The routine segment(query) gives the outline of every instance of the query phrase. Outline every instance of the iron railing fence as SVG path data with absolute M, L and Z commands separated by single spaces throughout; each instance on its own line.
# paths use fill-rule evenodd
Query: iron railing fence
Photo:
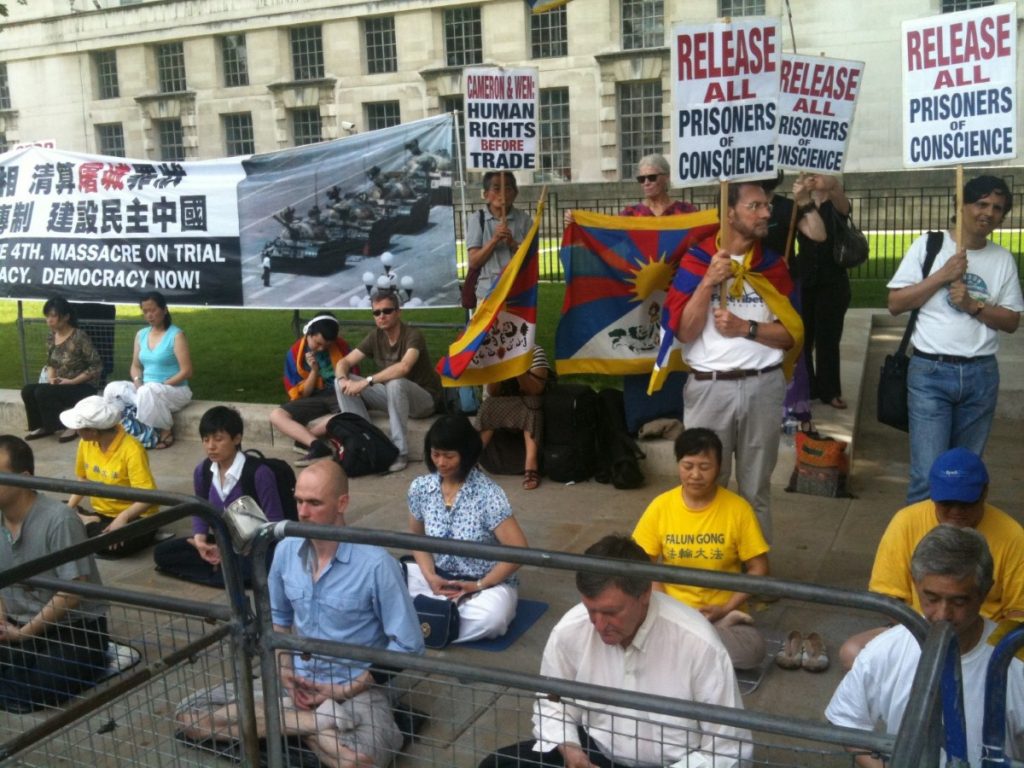
M 934 766 L 942 738 L 941 703 L 946 711 L 946 730 L 963 737 L 954 633 L 947 623 L 932 627 L 903 603 L 879 595 L 775 579 L 619 561 L 558 552 L 472 543 L 360 528 L 334 528 L 291 522 L 265 526 L 254 545 L 254 607 L 240 588 L 238 556 L 223 547 L 227 606 L 72 582 L 40 581 L 38 573 L 194 513 L 207 518 L 222 542 L 230 539 L 221 515 L 206 504 L 184 495 L 0 473 L 0 483 L 65 493 L 97 494 L 174 506 L 122 529 L 0 573 L 0 588 L 27 580 L 108 602 L 112 638 L 140 655 L 140 669 L 117 670 L 107 681 L 79 696 L 66 708 L 28 715 L 0 714 L 0 759 L 27 765 L 204 765 L 208 750 L 229 754 L 249 765 L 304 765 L 304 751 L 281 741 L 277 649 L 325 655 L 405 669 L 388 694 L 409 722 L 422 719 L 416 738 L 394 761 L 397 765 L 473 766 L 495 747 L 528 736 L 529 711 L 537 695 L 565 697 L 599 706 L 616 706 L 750 729 L 755 765 L 851 765 L 846 745 L 886 756 L 894 766 Z M 839 728 L 785 714 L 746 711 L 541 677 L 531 671 L 468 663 L 456 650 L 419 657 L 274 632 L 267 591 L 266 552 L 271 542 L 288 536 L 357 542 L 407 551 L 413 549 L 515 562 L 544 569 L 638 575 L 661 581 L 682 582 L 878 612 L 907 625 L 925 645 L 903 724 L 895 736 Z M 241 741 L 229 744 L 204 743 L 194 751 L 187 742 L 182 708 L 195 692 L 227 683 L 234 685 Z M 251 657 L 258 657 L 264 707 L 256 712 Z M 257 717 L 268 737 L 263 747 L 256 744 Z

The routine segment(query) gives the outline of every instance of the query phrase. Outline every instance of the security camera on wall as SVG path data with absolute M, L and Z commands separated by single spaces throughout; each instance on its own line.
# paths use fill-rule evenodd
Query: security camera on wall
M 341 129 L 348 133 L 352 133 L 355 132 L 355 124 L 351 122 L 347 121 L 342 121 L 340 124 Z

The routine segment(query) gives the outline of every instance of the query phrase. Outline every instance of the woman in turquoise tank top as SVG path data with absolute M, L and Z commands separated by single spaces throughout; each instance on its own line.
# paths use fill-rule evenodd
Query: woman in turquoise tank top
M 130 369 L 131 381 L 118 381 L 109 383 L 104 391 L 104 398 L 122 409 L 135 406 L 137 419 L 145 427 L 152 427 L 158 434 L 157 449 L 167 448 L 174 443 L 173 424 L 173 413 L 185 407 L 191 400 L 192 394 L 188 381 L 193 371 L 188 343 L 183 331 L 174 324 L 164 296 L 156 291 L 143 296 L 140 307 L 148 326 L 140 330 L 135 337 L 132 361 Z

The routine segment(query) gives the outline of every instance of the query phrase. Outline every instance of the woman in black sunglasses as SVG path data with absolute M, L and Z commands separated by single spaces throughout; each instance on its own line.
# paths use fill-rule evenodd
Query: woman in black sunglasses
M 698 210 L 693 204 L 680 200 L 673 201 L 668 194 L 670 179 L 670 167 L 664 155 L 655 153 L 644 156 L 637 164 L 636 179 L 641 186 L 644 197 L 642 201 L 634 205 L 627 206 L 618 214 L 622 216 L 659 216 L 676 215 L 694 212 Z M 564 222 L 567 227 L 573 220 L 572 211 L 565 211 Z

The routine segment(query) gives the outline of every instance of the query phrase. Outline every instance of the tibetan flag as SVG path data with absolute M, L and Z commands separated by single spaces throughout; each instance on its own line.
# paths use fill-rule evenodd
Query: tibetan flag
M 567 4 L 571 0 L 526 0 L 527 5 L 531 10 L 533 14 L 542 13 Z
M 543 199 L 539 202 L 531 228 L 512 259 L 499 276 L 463 331 L 436 366 L 445 387 L 492 383 L 516 377 L 530 369 L 536 332 L 539 230 L 544 203 Z
M 793 290 L 793 283 L 782 255 L 772 250 L 763 249 L 759 241 L 746 253 L 742 262 L 732 261 L 733 276 L 728 282 L 728 302 L 741 302 L 747 290 L 753 290 L 765 303 L 768 309 L 782 324 L 794 339 L 794 346 L 784 354 L 783 365 L 787 381 L 791 378 L 793 368 L 803 346 L 803 322 L 788 298 Z M 683 359 L 683 344 L 676 339 L 676 333 L 685 305 L 701 281 L 713 256 L 720 248 L 717 232 L 688 250 L 680 263 L 667 296 L 662 313 L 662 330 L 658 356 L 648 388 L 649 394 L 660 389 L 669 371 L 686 369 Z M 711 299 L 711 308 L 718 307 L 718 290 Z
M 556 334 L 556 369 L 559 374 L 595 373 L 610 374 L 635 374 L 651 372 L 658 351 L 661 309 L 679 262 L 688 247 L 717 229 L 717 211 L 711 210 L 675 216 L 655 217 L 624 217 L 574 211 L 574 221 L 565 231 L 560 252 L 566 283 L 565 301 Z

